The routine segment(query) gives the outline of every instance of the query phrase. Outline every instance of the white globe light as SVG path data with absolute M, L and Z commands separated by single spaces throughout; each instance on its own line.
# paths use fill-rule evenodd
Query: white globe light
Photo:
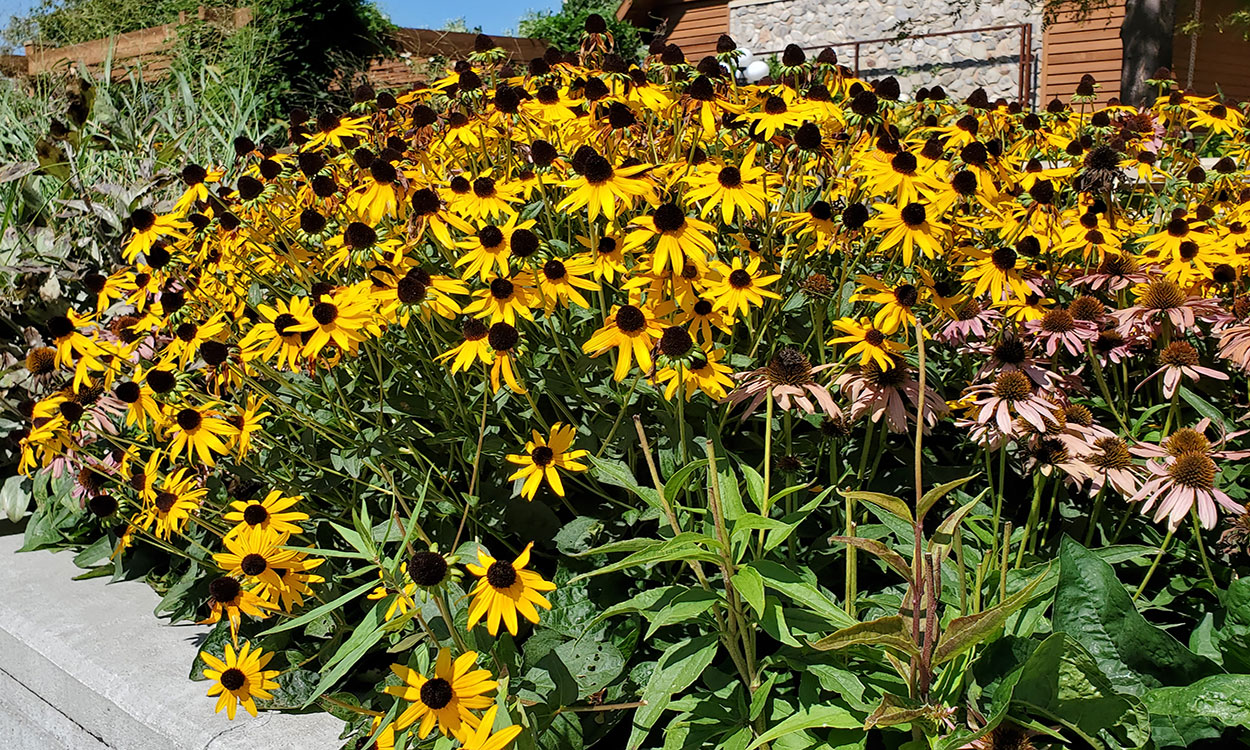
M 760 60 L 756 60 L 749 64 L 744 71 L 744 75 L 747 81 L 754 84 L 769 74 L 769 68 L 766 62 Z
M 746 49 L 739 48 L 737 51 L 737 65 L 740 69 L 744 69 L 750 65 L 754 60 L 754 56 L 752 52 Z

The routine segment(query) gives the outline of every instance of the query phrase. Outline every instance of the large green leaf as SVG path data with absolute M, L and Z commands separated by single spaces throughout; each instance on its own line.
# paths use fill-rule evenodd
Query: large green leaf
M 1223 671 L 1217 664 L 1194 653 L 1168 633 L 1148 622 L 1136 609 L 1132 600 L 1110 565 L 1072 539 L 1066 537 L 1061 545 L 1059 582 L 1056 590 L 1053 623 L 1054 631 L 1068 633 L 1088 650 L 1115 687 L 1121 692 L 1139 696 L 1151 688 L 1174 685 L 1187 685 L 1200 679 Z
M 800 731 L 816 728 L 834 728 L 849 729 L 862 727 L 863 722 L 857 719 L 844 707 L 835 705 L 822 705 L 801 710 L 763 733 L 748 746 L 747 750 L 753 750 L 765 744 Z
M 786 595 L 796 603 L 823 617 L 834 627 L 843 628 L 855 625 L 858 621 L 838 606 L 813 583 L 801 577 L 798 573 L 774 561 L 762 560 L 751 563 L 751 567 L 758 571 L 767 587 Z
M 1233 580 L 1224 596 L 1225 614 L 1223 622 L 1216 631 L 1216 643 L 1223 656 L 1223 661 L 1229 670 L 1240 672 L 1250 672 L 1250 577 Z
M 1146 692 L 1141 698 L 1149 711 L 1153 728 L 1152 736 L 1157 747 L 1187 747 L 1200 740 L 1220 737 L 1226 727 L 1236 726 L 1250 729 L 1250 675 L 1215 675 L 1186 686 L 1156 688 Z
M 854 625 L 840 630 L 808 645 L 818 650 L 837 650 L 858 645 L 880 645 L 894 648 L 914 657 L 920 651 L 912 639 L 905 619 L 897 614 Z
M 1134 750 L 1144 747 L 1150 739 L 1150 719 L 1146 709 L 1136 696 L 1119 693 L 1108 676 L 1102 672 L 1094 656 L 1072 637 L 1064 633 L 1054 633 L 1037 647 L 1010 683 L 1012 705 L 1036 716 L 1060 723 L 1096 748 L 1111 750 Z
M 633 728 L 628 744 L 629 750 L 634 750 L 640 746 L 656 722 L 668 707 L 672 695 L 688 688 L 711 663 L 718 649 L 718 638 L 713 635 L 704 635 L 674 644 L 662 654 L 640 698 L 645 704 L 636 710 L 633 721 Z

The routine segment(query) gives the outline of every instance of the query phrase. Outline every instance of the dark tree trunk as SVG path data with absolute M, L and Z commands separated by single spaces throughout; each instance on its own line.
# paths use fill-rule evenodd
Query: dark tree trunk
M 1123 48 L 1120 88 L 1120 97 L 1122 102 L 1133 105 L 1148 105 L 1152 93 L 1151 88 L 1146 82 L 1159 68 L 1172 66 L 1173 42 L 1177 0 L 1126 0 L 1126 13 L 1120 32 Z

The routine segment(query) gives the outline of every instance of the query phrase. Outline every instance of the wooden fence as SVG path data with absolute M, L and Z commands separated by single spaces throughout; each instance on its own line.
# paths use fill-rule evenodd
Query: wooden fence
M 12 77 L 40 75 L 84 68 L 96 74 L 101 73 L 106 63 L 110 64 L 113 78 L 124 77 L 132 68 L 140 67 L 147 78 L 161 78 L 172 64 L 172 49 L 178 38 L 179 28 L 194 20 L 213 24 L 228 32 L 245 26 L 253 20 L 251 8 L 217 9 L 200 6 L 194 15 L 183 13 L 176 22 L 65 47 L 48 47 L 27 43 L 25 56 L 13 55 L 0 56 L 0 74 Z M 401 87 L 411 85 L 420 79 L 423 63 L 433 58 L 462 59 L 474 50 L 476 34 L 409 28 L 396 30 L 393 38 L 399 57 L 373 61 L 365 76 L 377 87 Z M 548 45 L 540 39 L 495 36 L 494 41 L 515 60 L 525 62 L 543 55 Z

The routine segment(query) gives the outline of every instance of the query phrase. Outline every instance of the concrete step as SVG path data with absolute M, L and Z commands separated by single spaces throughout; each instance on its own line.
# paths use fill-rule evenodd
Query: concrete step
M 0 520 L 0 677 L 0 748 L 14 750 L 337 750 L 343 722 L 327 714 L 290 714 L 262 712 L 255 720 L 240 709 L 235 721 L 213 712 L 216 700 L 205 695 L 209 683 L 186 678 L 193 659 L 210 628 L 196 625 L 173 625 L 152 615 L 159 598 L 145 583 L 134 581 L 108 584 L 106 578 L 72 581 L 83 571 L 73 565 L 70 553 L 16 552 L 22 545 L 21 530 Z

